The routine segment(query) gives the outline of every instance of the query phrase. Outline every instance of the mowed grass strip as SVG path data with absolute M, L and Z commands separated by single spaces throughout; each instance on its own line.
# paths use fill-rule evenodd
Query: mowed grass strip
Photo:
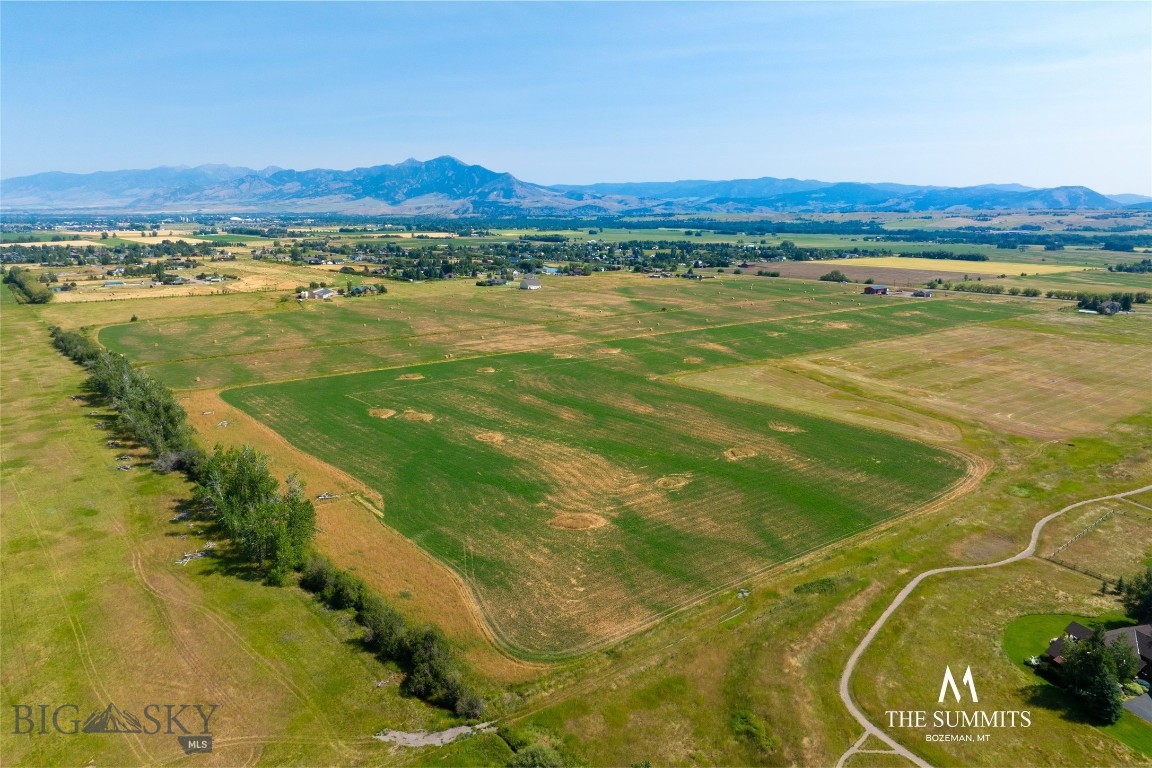
M 492 372 L 478 372 L 475 360 L 229 390 L 223 399 L 273 427 L 293 444 L 363 480 L 383 495 L 385 521 L 454 568 L 470 582 L 502 641 L 523 656 L 547 657 L 576 653 L 622 636 L 720 587 L 927 503 L 965 473 L 958 456 L 911 441 L 813 417 L 747 404 L 636 375 L 647 354 L 662 356 L 662 350 L 633 349 L 630 353 L 588 354 L 579 359 L 558 359 L 548 352 L 488 358 Z M 771 423 L 790 423 L 790 433 L 772 429 Z

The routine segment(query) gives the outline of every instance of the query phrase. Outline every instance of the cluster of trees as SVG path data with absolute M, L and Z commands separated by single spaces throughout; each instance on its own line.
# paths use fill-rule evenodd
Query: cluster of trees
M 464 717 L 480 717 L 484 702 L 464 680 L 464 667 L 439 629 L 428 626 L 409 626 L 403 617 L 361 581 L 311 550 L 316 530 L 316 512 L 299 479 L 290 475 L 282 486 L 270 470 L 268 457 L 249 446 L 227 449 L 218 446 L 207 456 L 193 441 L 186 414 L 167 387 L 131 367 L 123 356 L 110 354 L 85 335 L 53 326 L 50 331 L 55 348 L 89 370 L 88 387 L 104 398 L 118 413 L 118 428 L 148 446 L 160 471 L 182 468 L 196 484 L 193 498 L 199 510 L 217 521 L 233 543 L 236 555 L 261 570 L 269 584 L 284 585 L 293 571 L 302 571 L 301 586 L 315 593 L 332 609 L 355 609 L 358 622 L 364 626 L 366 646 L 407 670 L 404 692 L 452 709 Z
M 1121 637 L 1109 644 L 1105 643 L 1105 632 L 1097 626 L 1092 636 L 1078 641 L 1066 636 L 1059 677 L 1062 684 L 1083 703 L 1089 712 L 1107 725 L 1116 722 L 1122 716 L 1123 686 L 1135 678 L 1139 662 L 1130 645 Z M 1152 622 L 1152 566 L 1126 580 L 1122 577 L 1115 583 L 1115 590 L 1128 617 L 1140 624 Z M 1108 582 L 1101 588 L 1107 592 Z
M 1121 637 L 1110 644 L 1106 644 L 1103 630 L 1097 628 L 1090 637 L 1078 641 L 1066 636 L 1060 675 L 1061 681 L 1070 692 L 1080 700 L 1093 715 L 1105 723 L 1110 724 L 1119 720 L 1123 713 L 1121 685 L 1133 679 L 1137 670 L 1138 662 L 1131 648 Z
M 405 693 L 451 709 L 461 716 L 475 718 L 482 717 L 485 703 L 465 681 L 463 666 L 440 630 L 433 626 L 410 626 L 403 616 L 355 576 L 335 566 L 328 558 L 312 553 L 305 566 L 299 585 L 315 594 L 328 606 L 336 610 L 353 609 L 357 622 L 365 628 L 364 643 L 368 648 L 383 658 L 397 663 L 407 673 L 400 689 Z
M 1093 293 L 1082 291 L 1058 290 L 1047 290 L 1044 295 L 1048 298 L 1081 301 L 1114 301 L 1118 303 L 1129 302 L 1139 304 L 1147 303 L 1152 297 L 1152 293 L 1146 292 L 1129 292 Z
M 224 450 L 217 446 L 211 456 L 202 461 L 197 471 L 198 483 L 193 496 L 200 508 L 216 519 L 228 534 L 240 555 L 265 573 L 268 582 L 275 585 L 284 585 L 289 574 L 303 565 L 316 529 L 315 511 L 311 501 L 304 496 L 303 485 L 294 474 L 287 477 L 284 491 L 269 469 L 267 456 L 248 446 Z
M 954 260 L 980 262 L 989 260 L 987 255 L 979 253 L 959 253 L 946 250 L 928 250 L 915 253 L 902 253 L 898 255 L 907 258 L 921 258 L 943 260 Z
M 144 244 L 139 242 L 79 246 L 57 245 L 13 245 L 0 250 L 0 258 L 6 264 L 46 264 L 63 266 L 93 262 L 105 265 L 114 264 L 141 264 L 145 259 L 177 257 L 186 261 L 202 257 L 210 257 L 218 253 L 215 247 L 201 243 L 166 240 Z
M 22 303 L 40 304 L 49 302 L 52 297 L 51 291 L 41 282 L 35 276 L 30 270 L 12 266 L 4 275 L 3 282 L 9 285 L 18 301 Z
M 1143 274 L 1152 272 L 1152 259 L 1146 258 L 1137 262 L 1125 263 L 1121 263 L 1113 265 L 1108 265 L 1107 269 L 1112 272 L 1135 273 Z
M 155 469 L 164 472 L 182 468 L 193 477 L 203 459 L 203 451 L 195 444 L 185 411 L 168 388 L 145 373 L 132 367 L 124 356 L 109 353 L 81 334 L 52 326 L 50 333 L 57 349 L 89 369 L 88 388 L 102 397 L 117 411 L 117 428 L 147 446 L 153 457 Z
M 1041 291 L 1036 288 L 1005 287 L 1001 285 L 987 284 L 980 282 L 965 282 L 951 283 L 939 280 L 928 284 L 930 288 L 934 286 L 942 290 L 994 294 L 1004 294 L 1016 296 L 1037 297 L 1041 296 Z
M 850 278 L 841 271 L 836 269 L 818 277 L 820 281 L 835 282 L 851 282 Z
M 1122 577 L 1117 581 L 1116 590 L 1127 615 L 1132 619 L 1141 624 L 1152 623 L 1152 566 L 1126 580 Z

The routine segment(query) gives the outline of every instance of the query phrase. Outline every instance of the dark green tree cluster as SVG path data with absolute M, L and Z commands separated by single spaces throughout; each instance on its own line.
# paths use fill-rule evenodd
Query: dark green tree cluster
M 1092 302 L 1102 303 L 1108 301 L 1113 301 L 1122 305 L 1141 304 L 1146 303 L 1152 298 L 1152 294 L 1143 291 L 1133 292 L 1092 293 L 1081 291 L 1049 290 L 1044 293 L 1047 298 L 1070 300 L 1087 303 Z
M 819 277 L 819 281 L 834 282 L 850 282 L 850 279 L 841 270 L 835 269 Z
M 223 450 L 218 446 L 198 470 L 199 481 L 194 497 L 201 507 L 216 519 L 228 534 L 240 554 L 266 574 L 269 583 L 282 585 L 291 571 L 302 566 L 316 527 L 314 506 L 304 495 L 302 485 L 294 475 L 288 477 L 284 491 L 269 469 L 267 456 L 248 446 Z
M 1118 582 L 1116 589 L 1120 596 L 1120 600 L 1128 616 L 1141 624 L 1152 623 L 1152 566 L 1125 581 L 1122 577 Z
M 54 327 L 49 330 L 56 348 L 89 370 L 88 388 L 106 400 L 117 412 L 117 427 L 148 447 L 154 459 L 154 466 L 161 471 L 184 469 L 193 477 L 204 454 L 193 440 L 186 413 L 168 388 L 142 371 L 133 368 L 123 356 L 110 354 L 81 334 Z
M 908 258 L 920 258 L 942 260 L 954 260 L 978 262 L 990 260 L 987 255 L 980 253 L 959 253 L 946 250 L 927 250 L 916 253 L 900 253 L 898 256 Z
M 328 558 L 312 553 L 305 564 L 300 584 L 333 609 L 355 609 L 357 621 L 365 628 L 364 641 L 367 647 L 385 659 L 394 661 L 407 672 L 401 689 L 405 693 L 448 708 L 465 717 L 478 718 L 484 713 L 483 701 L 464 680 L 463 666 L 441 631 L 433 626 L 412 626 L 393 608 L 355 576 L 337 567 Z
M 1065 646 L 1061 668 L 1061 678 L 1065 686 L 1082 701 L 1092 716 L 1109 725 L 1119 720 L 1123 713 L 1121 684 L 1132 679 L 1136 673 L 1137 661 L 1130 646 L 1120 637 L 1110 645 L 1105 643 L 1103 631 L 1098 629 L 1090 637 L 1077 641 L 1065 637 Z
M 37 304 L 48 303 L 52 297 L 52 293 L 44 284 L 39 281 L 31 271 L 13 265 L 5 275 L 3 281 L 8 284 L 19 302 L 24 303 Z
M 1142 274 L 1152 272 L 1152 259 L 1146 258 L 1137 262 L 1123 263 L 1112 265 L 1108 265 L 1108 270 L 1113 272 L 1134 273 L 1138 273 Z

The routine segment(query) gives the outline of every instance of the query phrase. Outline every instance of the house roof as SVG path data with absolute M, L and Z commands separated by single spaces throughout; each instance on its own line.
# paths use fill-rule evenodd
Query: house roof
M 1152 624 L 1114 629 L 1104 633 L 1104 642 L 1110 645 L 1121 639 L 1131 647 L 1138 660 L 1137 671 L 1139 673 L 1152 664 Z M 1048 647 L 1047 655 L 1057 663 L 1062 663 L 1065 644 L 1067 636 L 1080 641 L 1092 636 L 1093 631 L 1077 622 L 1072 622 L 1066 627 L 1062 636 L 1053 640 Z
M 540 280 L 534 277 L 527 277 L 522 281 L 521 286 L 541 286 Z
M 1152 664 L 1152 625 L 1142 625 L 1138 626 L 1119 628 L 1105 632 L 1105 642 L 1110 645 L 1122 638 L 1132 649 L 1138 660 L 1138 672 L 1142 671 L 1148 664 Z
M 1082 640 L 1092 636 L 1094 631 L 1076 622 L 1071 622 L 1065 629 L 1061 636 L 1052 640 L 1045 654 L 1058 663 L 1062 663 L 1066 637 L 1071 637 L 1077 640 Z

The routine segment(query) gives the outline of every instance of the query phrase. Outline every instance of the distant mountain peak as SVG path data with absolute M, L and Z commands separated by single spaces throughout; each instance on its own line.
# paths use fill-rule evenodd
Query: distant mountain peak
M 581 215 L 711 213 L 1070 209 L 1104 209 L 1145 202 L 1135 196 L 1103 196 L 1081 185 L 1039 189 L 1012 184 L 989 184 L 966 188 L 771 178 L 767 177 L 714 181 L 695 180 L 542 186 L 444 154 L 425 161 L 409 158 L 399 163 L 357 168 L 345 171 L 321 168 L 299 171 L 270 165 L 262 170 L 214 164 L 79 174 L 45 173 L 0 181 L 0 208 L 10 211 L 224 212 L 345 213 L 371 215 Z

